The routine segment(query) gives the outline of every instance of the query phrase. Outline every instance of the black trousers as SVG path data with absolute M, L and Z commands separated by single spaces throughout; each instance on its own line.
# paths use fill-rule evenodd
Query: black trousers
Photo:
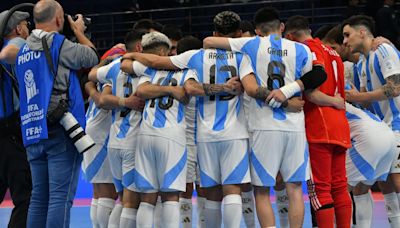
M 26 227 L 26 222 L 32 187 L 31 177 L 29 164 L 28 164 L 26 152 L 21 139 L 21 132 L 18 125 L 11 127 L 9 126 L 5 127 L 3 123 L 0 127 L 0 204 L 4 199 L 7 189 L 10 190 L 12 200 L 14 205 L 8 227 L 13 228 L 22 228 Z

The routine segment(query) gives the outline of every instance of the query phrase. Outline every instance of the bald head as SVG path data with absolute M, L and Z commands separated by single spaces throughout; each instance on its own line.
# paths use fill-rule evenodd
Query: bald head
M 62 8 L 60 4 L 57 2 L 53 0 L 42 0 L 36 3 L 33 11 L 33 15 L 35 23 L 41 24 L 42 23 L 46 23 L 52 21 L 57 15 Z

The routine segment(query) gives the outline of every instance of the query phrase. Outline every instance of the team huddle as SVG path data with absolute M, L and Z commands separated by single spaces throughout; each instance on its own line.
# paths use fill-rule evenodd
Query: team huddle
M 352 222 L 357 227 L 371 227 L 373 204 L 370 188 L 377 180 L 383 193 L 388 216 L 391 227 L 400 227 L 400 164 L 398 146 L 400 142 L 400 56 L 398 51 L 388 40 L 373 38 L 374 22 L 367 16 L 353 16 L 329 31 L 321 40 L 311 36 L 307 19 L 302 16 L 291 16 L 285 24 L 281 23 L 278 12 L 272 8 L 262 8 L 255 13 L 254 20 L 256 36 L 246 38 L 240 27 L 240 16 L 233 12 L 225 10 L 214 17 L 215 35 L 201 41 L 191 36 L 178 40 L 176 56 L 168 56 L 172 45 L 167 36 L 159 32 L 130 31 L 125 40 L 126 54 L 109 56 L 89 72 L 89 81 L 84 87 L 91 99 L 86 116 L 86 132 L 97 144 L 84 154 L 82 166 L 86 178 L 94 187 L 90 216 L 94 227 L 222 227 L 240 227 L 242 216 L 247 227 L 255 227 L 255 214 L 261 227 L 276 227 L 275 218 L 270 199 L 270 188 L 275 187 L 280 227 L 303 227 L 304 211 L 302 183 L 307 181 L 315 227 L 350 227 Z M 198 193 L 197 202 L 198 224 L 192 224 L 192 204 L 191 197 L 194 184 Z M 354 209 L 351 201 L 350 192 L 354 195 Z

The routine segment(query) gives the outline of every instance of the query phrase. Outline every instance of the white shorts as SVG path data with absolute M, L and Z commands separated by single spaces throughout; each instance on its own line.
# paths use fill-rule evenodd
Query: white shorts
M 187 153 L 188 151 L 187 158 L 187 168 L 186 183 L 192 183 L 196 181 L 197 173 L 197 147 L 194 145 L 187 145 Z
M 108 160 L 108 156 L 107 143 L 103 145 L 101 144 L 97 144 L 83 154 L 82 168 L 86 181 L 87 181 L 93 184 L 96 183 L 113 183 L 113 178 Z
M 248 147 L 248 139 L 235 139 L 237 140 L 232 140 L 213 142 L 198 142 L 198 159 L 200 170 L 200 187 L 210 187 L 221 184 L 223 185 L 249 183 L 250 181 Z
M 394 135 L 391 131 L 386 132 L 382 131 L 378 132 L 374 131 L 362 137 L 355 137 L 353 140 L 353 147 L 348 150 L 346 156 L 346 171 L 349 185 L 355 186 L 360 182 L 371 186 L 375 181 L 385 181 L 390 170 L 396 150 L 396 143 Z
M 108 148 L 109 154 L 109 160 L 112 173 L 114 179 L 114 183 L 117 192 L 121 192 L 124 187 L 132 191 L 136 191 L 135 184 L 135 150 Z
M 276 178 L 279 170 L 283 178 L 284 182 L 300 182 L 308 180 L 310 176 L 309 163 L 309 158 L 308 145 L 306 141 L 306 137 L 304 132 L 267 131 L 255 131 L 253 134 L 253 140 L 252 151 L 250 157 L 252 184 L 256 186 L 275 186 Z
M 146 193 L 162 192 L 185 191 L 186 187 L 187 151 L 184 145 L 182 145 L 172 140 L 163 137 L 143 135 L 139 135 L 139 142 L 136 155 L 136 186 L 138 191 Z
M 396 144 L 396 149 L 395 156 L 393 160 L 391 168 L 390 173 L 400 173 L 400 132 L 396 131 L 393 133 L 395 134 Z

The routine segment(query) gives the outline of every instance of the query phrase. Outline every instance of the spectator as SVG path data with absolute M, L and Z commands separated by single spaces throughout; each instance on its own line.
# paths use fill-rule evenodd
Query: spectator
M 348 3 L 348 5 L 346 9 L 343 14 L 343 19 L 346 19 L 354 15 L 356 15 L 363 14 L 362 10 L 359 7 L 360 0 L 349 0 Z
M 399 37 L 400 31 L 399 26 L 397 23 L 396 15 L 393 7 L 394 3 L 394 0 L 385 0 L 382 8 L 378 10 L 378 11 L 376 15 L 376 35 L 381 36 L 382 36 L 388 39 L 393 43 L 399 48 L 400 43 L 399 42 Z
M 161 24 L 150 19 L 141 19 L 134 23 L 133 30 L 143 30 L 147 32 L 151 32 L 156 31 L 160 32 L 162 30 L 162 26 Z
M 63 9 L 59 3 L 53 0 L 41 0 L 34 6 L 33 13 L 36 28 L 28 38 L 26 43 L 18 54 L 16 64 L 16 74 L 20 88 L 20 112 L 22 123 L 22 136 L 31 170 L 33 187 L 31 201 L 29 207 L 27 222 L 27 227 L 69 227 L 70 211 L 76 190 L 82 157 L 75 147 L 74 143 L 60 123 L 66 120 L 76 119 L 77 123 L 84 128 L 85 124 L 85 113 L 82 95 L 78 79 L 75 72 L 81 68 L 91 67 L 97 64 L 99 59 L 92 43 L 84 34 L 85 27 L 82 15 L 77 15 L 78 19 L 74 22 L 70 16 L 68 18 L 71 28 L 80 44 L 71 42 L 59 33 L 64 27 L 64 14 Z M 65 116 L 65 112 L 69 112 L 69 117 Z

